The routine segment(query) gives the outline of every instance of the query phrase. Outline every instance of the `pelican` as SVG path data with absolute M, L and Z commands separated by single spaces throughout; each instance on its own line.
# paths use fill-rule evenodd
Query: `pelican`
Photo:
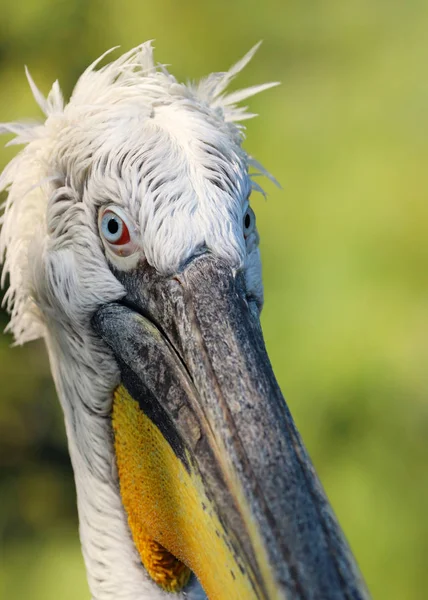
M 8 328 L 17 344 L 44 338 L 57 391 L 62 406 L 76 486 L 80 537 L 91 595 L 94 600 L 159 600 L 163 599 L 256 600 L 362 599 L 368 596 L 359 571 L 315 473 L 275 379 L 265 349 L 259 319 L 263 301 L 259 239 L 249 193 L 260 188 L 253 174 L 268 174 L 243 148 L 243 120 L 252 116 L 240 102 L 276 84 L 270 83 L 228 93 L 228 84 L 252 58 L 257 46 L 226 72 L 212 74 L 197 83 L 181 84 L 164 66 L 155 63 L 150 41 L 101 68 L 96 60 L 80 77 L 67 104 L 56 81 L 46 99 L 26 72 L 32 92 L 46 118 L 41 122 L 1 124 L 0 132 L 16 134 L 12 143 L 25 145 L 0 176 L 0 190 L 7 190 L 0 241 L 4 283 L 8 274 L 10 283 L 5 300 L 10 317 Z

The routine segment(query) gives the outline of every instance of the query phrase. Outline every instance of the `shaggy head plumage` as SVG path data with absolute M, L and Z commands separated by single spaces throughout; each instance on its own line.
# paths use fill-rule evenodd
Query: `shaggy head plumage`
M 151 44 L 146 43 L 97 71 L 98 60 L 81 76 L 67 105 L 56 82 L 46 100 L 28 75 L 33 94 L 46 116 L 44 123 L 0 125 L 0 132 L 16 133 L 14 143 L 27 145 L 0 175 L 0 189 L 8 193 L 1 222 L 0 261 L 4 259 L 3 278 L 11 276 L 5 303 L 11 315 L 9 328 L 18 343 L 44 336 L 57 390 L 64 412 L 70 455 L 75 475 L 81 540 L 92 600 L 167 600 L 172 589 L 177 600 L 204 600 L 208 597 L 259 598 L 312 597 L 314 590 L 329 590 L 336 597 L 366 597 L 358 572 L 305 451 L 276 382 L 265 351 L 257 314 L 263 299 L 258 233 L 249 197 L 252 189 L 259 189 L 248 170 L 265 171 L 242 149 L 243 131 L 240 121 L 251 116 L 237 103 L 275 83 L 226 94 L 227 85 L 252 57 L 257 46 L 226 73 L 212 74 L 197 84 L 182 85 L 161 65 L 154 65 Z
M 46 117 L 45 122 L 0 124 L 0 132 L 17 134 L 10 144 L 26 144 L 25 148 L 8 164 L 0 177 L 0 190 L 8 190 L 0 237 L 0 258 L 4 259 L 3 280 L 9 274 L 10 284 L 5 301 L 11 316 L 9 328 L 18 344 L 44 335 L 47 321 L 58 318 L 56 312 L 67 315 L 72 328 L 99 303 L 119 297 L 123 291 L 106 266 L 97 232 L 95 212 L 107 200 L 124 205 L 139 225 L 145 256 L 159 271 L 172 272 L 202 244 L 238 265 L 247 262 L 250 281 L 261 299 L 261 282 L 255 282 L 258 260 L 248 260 L 249 250 L 243 240 L 241 222 L 251 188 L 261 190 L 248 175 L 249 166 L 266 173 L 242 148 L 243 128 L 238 122 L 253 116 L 237 103 L 276 84 L 270 83 L 227 94 L 225 90 L 230 82 L 252 58 L 258 45 L 227 72 L 211 74 L 196 84 L 181 84 L 161 65 L 154 64 L 151 42 L 147 42 L 100 69 L 95 68 L 105 55 L 93 63 L 81 76 L 68 103 L 64 103 L 59 85 L 56 81 L 45 99 L 26 71 L 35 98 Z
M 89 321 L 99 307 L 124 297 L 126 291 L 113 273 L 114 257 L 108 255 L 97 225 L 100 207 L 113 204 L 126 213 L 135 225 L 137 260 L 144 258 L 162 274 L 172 274 L 191 257 L 205 249 L 245 272 L 248 291 L 261 307 L 263 294 L 257 231 L 252 217 L 250 227 L 245 226 L 251 189 L 262 190 L 249 174 L 249 168 L 267 175 L 263 168 L 242 149 L 243 127 L 238 122 L 253 116 L 237 103 L 276 84 L 261 85 L 226 94 L 228 84 L 252 58 L 257 46 L 227 72 L 212 74 L 196 84 L 180 84 L 162 65 L 155 64 L 150 41 L 97 70 L 99 58 L 80 77 L 69 102 L 65 104 L 57 81 L 45 99 L 26 72 L 34 96 L 46 118 L 42 123 L 0 123 L 0 133 L 13 133 L 16 137 L 9 143 L 26 145 L 0 175 L 0 191 L 8 191 L 0 230 L 0 260 L 3 264 L 2 284 L 9 274 L 10 284 L 4 300 L 11 317 L 8 328 L 18 344 L 44 336 L 57 389 L 64 413 L 70 454 L 75 474 L 82 545 L 93 599 L 102 600 L 148 598 L 160 600 L 168 596 L 148 578 L 130 534 L 119 491 L 110 419 L 112 392 L 119 382 L 119 369 L 113 356 L 93 331 Z M 206 598 L 196 581 L 191 589 L 176 598 Z M 119 268 L 126 268 L 126 261 L 121 258 Z

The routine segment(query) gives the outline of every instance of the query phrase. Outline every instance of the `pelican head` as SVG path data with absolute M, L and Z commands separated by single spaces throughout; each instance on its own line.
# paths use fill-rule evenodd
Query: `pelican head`
M 0 250 L 10 282 L 5 304 L 11 315 L 9 329 L 17 343 L 44 337 L 63 411 L 76 484 L 81 541 L 92 597 L 97 600 L 165 599 L 173 592 L 177 598 L 221 600 L 270 600 L 322 598 L 362 598 L 365 594 L 358 571 L 312 467 L 275 380 L 264 346 L 259 320 L 263 299 L 258 233 L 250 200 L 251 191 L 259 188 L 249 171 L 267 174 L 242 148 L 243 127 L 237 123 L 251 116 L 238 102 L 275 84 L 267 84 L 227 94 L 228 83 L 250 61 L 256 47 L 228 71 L 211 75 L 196 84 L 180 84 L 163 66 L 154 64 L 151 43 L 146 43 L 99 69 L 96 62 L 82 74 L 67 105 L 56 82 L 45 99 L 28 76 L 33 93 L 46 118 L 42 123 L 15 123 L 0 125 L 0 131 L 17 134 L 13 143 L 26 145 L 1 173 L 0 188 L 8 192 L 2 222 Z

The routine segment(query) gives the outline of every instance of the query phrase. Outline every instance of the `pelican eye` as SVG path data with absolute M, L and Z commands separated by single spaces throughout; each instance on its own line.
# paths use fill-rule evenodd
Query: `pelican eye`
M 244 215 L 243 220 L 244 236 L 245 238 L 249 237 L 252 232 L 253 232 L 255 225 L 255 214 L 251 207 L 249 205 Z
M 99 213 L 98 224 L 99 232 L 104 245 L 118 256 L 129 256 L 137 250 L 135 227 L 130 219 L 122 209 L 116 206 L 108 206 L 102 208 Z

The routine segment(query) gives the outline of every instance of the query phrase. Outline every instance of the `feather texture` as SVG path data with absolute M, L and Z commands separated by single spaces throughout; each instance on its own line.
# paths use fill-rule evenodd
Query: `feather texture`
M 12 133 L 17 136 L 9 144 L 25 144 L 26 148 L 6 167 L 0 177 L 0 190 L 8 189 L 8 196 L 1 219 L 0 256 L 4 261 L 3 276 L 10 275 L 10 287 L 5 302 L 11 317 L 8 329 L 13 333 L 16 341 L 20 343 L 43 336 L 44 328 L 43 319 L 32 283 L 30 257 L 33 252 L 40 253 L 46 241 L 47 229 L 46 215 L 48 199 L 60 182 L 66 178 L 74 185 L 79 185 L 79 180 L 89 167 L 97 137 L 103 136 L 114 119 L 128 120 L 130 132 L 138 119 L 150 116 L 154 108 L 163 113 L 170 126 L 169 133 L 183 141 L 182 131 L 190 131 L 187 147 L 190 163 L 198 164 L 190 154 L 198 151 L 192 147 L 192 137 L 206 139 L 202 120 L 195 124 L 194 131 L 186 127 L 179 130 L 183 119 L 172 108 L 180 104 L 201 113 L 206 120 L 221 128 L 233 145 L 240 148 L 242 130 L 234 122 L 255 116 L 237 103 L 277 84 L 263 84 L 228 94 L 224 92 L 230 83 L 250 61 L 260 44 L 255 46 L 225 73 L 213 73 L 194 86 L 178 83 L 165 67 L 154 62 L 152 42 L 147 42 L 126 53 L 113 62 L 97 70 L 99 63 L 116 48 L 109 50 L 90 65 L 77 82 L 69 103 L 65 106 L 57 80 L 45 99 L 26 69 L 27 78 L 36 101 L 47 118 L 43 123 L 28 122 L 0 124 L 0 133 Z M 123 157 L 128 150 L 125 144 L 119 150 Z M 259 184 L 254 183 L 254 189 L 260 190 Z M 163 160 L 161 148 L 159 162 Z M 245 162 L 243 152 L 240 158 Z M 189 109 L 189 122 L 192 117 Z
M 154 63 L 152 43 L 146 42 L 105 66 L 98 68 L 111 49 L 89 66 L 77 82 L 69 102 L 65 104 L 57 81 L 45 99 L 26 70 L 31 90 L 46 119 L 41 122 L 0 124 L 0 133 L 12 133 L 17 137 L 9 143 L 26 145 L 0 174 L 0 189 L 8 193 L 0 223 L 0 260 L 3 264 L 2 285 L 9 273 L 10 285 L 4 300 L 11 317 L 8 327 L 18 344 L 44 336 L 48 347 L 54 378 L 65 416 L 69 448 L 76 479 L 81 539 L 92 596 L 95 600 L 160 600 L 168 596 L 148 579 L 132 541 L 119 494 L 110 420 L 111 398 L 119 376 L 115 360 L 91 331 L 90 320 L 98 306 L 122 298 L 125 292 L 109 267 L 98 231 L 97 214 L 101 205 L 113 202 L 125 209 L 136 224 L 141 254 L 161 273 L 171 273 L 202 247 L 227 260 L 235 268 L 245 269 L 248 291 L 262 303 L 263 292 L 257 229 L 244 237 L 243 222 L 251 189 L 262 190 L 248 173 L 250 167 L 261 174 L 269 175 L 242 147 L 243 129 L 237 122 L 253 116 L 237 103 L 276 84 L 266 84 L 227 94 L 226 87 L 251 59 L 258 45 L 226 73 L 214 73 L 197 84 L 182 85 L 164 66 Z M 205 598 L 198 582 L 176 598 L 195 600 Z

